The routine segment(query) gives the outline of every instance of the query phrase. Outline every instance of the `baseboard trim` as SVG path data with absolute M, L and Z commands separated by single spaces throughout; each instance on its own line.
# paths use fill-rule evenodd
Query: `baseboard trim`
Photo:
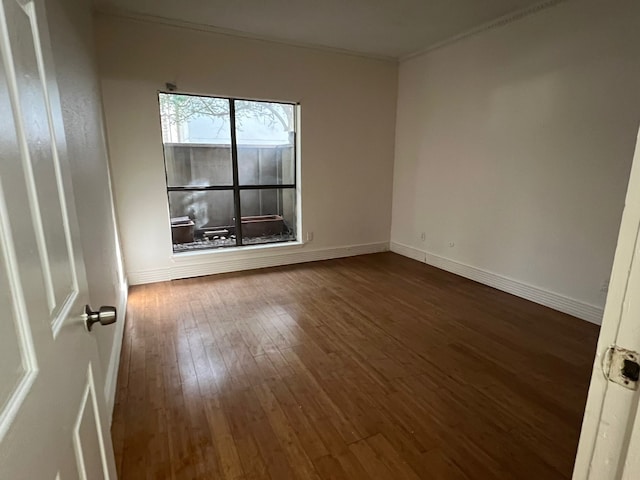
M 128 298 L 128 283 L 126 279 L 121 286 L 120 297 L 117 308 L 118 316 L 118 320 L 115 325 L 115 332 L 105 382 L 105 394 L 109 423 L 111 424 L 115 403 L 115 399 L 117 384 L 117 379 L 119 368 L 121 351 L 122 347 L 125 323 L 126 313 Z
M 426 252 L 400 243 L 394 242 L 390 242 L 390 250 L 401 255 L 421 262 L 426 263 Z
M 214 258 L 202 258 L 197 261 L 189 262 L 176 262 L 168 268 L 140 271 L 132 271 L 127 273 L 131 285 L 135 285 L 224 273 L 325 260 L 389 251 L 389 242 L 378 242 L 374 243 L 316 249 L 311 249 L 305 246 L 284 252 L 276 249 L 270 249 L 263 251 L 250 251 L 243 255 L 236 252 L 226 257 L 223 252 L 216 253 Z
M 127 275 L 129 279 L 130 285 L 139 285 L 167 281 L 172 280 L 171 271 L 169 268 L 164 268 L 160 269 L 156 269 L 139 271 L 128 271 Z
M 390 250 L 396 253 L 478 282 L 531 301 L 574 316 L 592 323 L 600 325 L 602 321 L 603 308 L 533 286 L 504 276 L 455 261 L 400 243 L 391 241 Z

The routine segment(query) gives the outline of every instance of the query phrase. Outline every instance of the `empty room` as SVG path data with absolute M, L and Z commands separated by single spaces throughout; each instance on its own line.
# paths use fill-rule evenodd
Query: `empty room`
M 0 480 L 228 479 L 629 480 L 640 478 L 640 241 L 640 149 L 640 4 L 631 0 L 402 0 L 261 0 L 0 0 Z

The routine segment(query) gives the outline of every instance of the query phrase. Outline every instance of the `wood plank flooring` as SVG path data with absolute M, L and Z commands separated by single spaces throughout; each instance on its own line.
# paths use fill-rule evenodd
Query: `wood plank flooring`
M 598 332 L 594 325 L 394 254 L 388 253 L 135 287 L 131 288 L 112 431 L 120 479 L 321 479 L 533 480 L 570 479 Z

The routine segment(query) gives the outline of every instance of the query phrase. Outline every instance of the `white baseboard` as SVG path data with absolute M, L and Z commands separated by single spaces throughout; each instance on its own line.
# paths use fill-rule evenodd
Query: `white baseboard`
M 602 321 L 603 308 L 583 302 L 555 293 L 491 272 L 464 264 L 406 245 L 391 241 L 390 246 L 391 251 L 399 254 L 492 287 L 531 301 L 574 316 L 592 323 L 600 325 Z
M 117 379 L 124 332 L 126 312 L 128 297 L 128 283 L 126 279 L 121 286 L 120 296 L 117 308 L 118 316 L 118 320 L 115 325 L 115 332 L 105 380 L 105 393 L 109 423 L 111 424 L 112 417 L 115 404 L 115 397 L 117 385 Z
M 426 263 L 426 252 L 406 245 L 395 242 L 390 242 L 390 250 L 395 253 L 397 253 L 404 256 L 421 262 Z
M 167 268 L 141 271 L 134 271 L 126 272 L 131 285 L 145 284 L 178 279 L 278 266 L 339 258 L 388 251 L 390 246 L 388 242 L 373 243 L 316 249 L 311 249 L 308 245 L 286 248 L 259 249 L 242 252 L 234 252 L 228 256 L 223 251 L 197 257 L 185 257 L 174 261 L 173 265 Z

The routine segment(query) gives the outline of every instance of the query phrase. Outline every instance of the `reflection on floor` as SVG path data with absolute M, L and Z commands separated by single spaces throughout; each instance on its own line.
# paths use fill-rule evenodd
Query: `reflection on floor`
M 131 291 L 112 431 L 120 479 L 400 479 L 533 480 L 570 478 L 598 331 L 596 326 L 391 253 L 134 287 Z

